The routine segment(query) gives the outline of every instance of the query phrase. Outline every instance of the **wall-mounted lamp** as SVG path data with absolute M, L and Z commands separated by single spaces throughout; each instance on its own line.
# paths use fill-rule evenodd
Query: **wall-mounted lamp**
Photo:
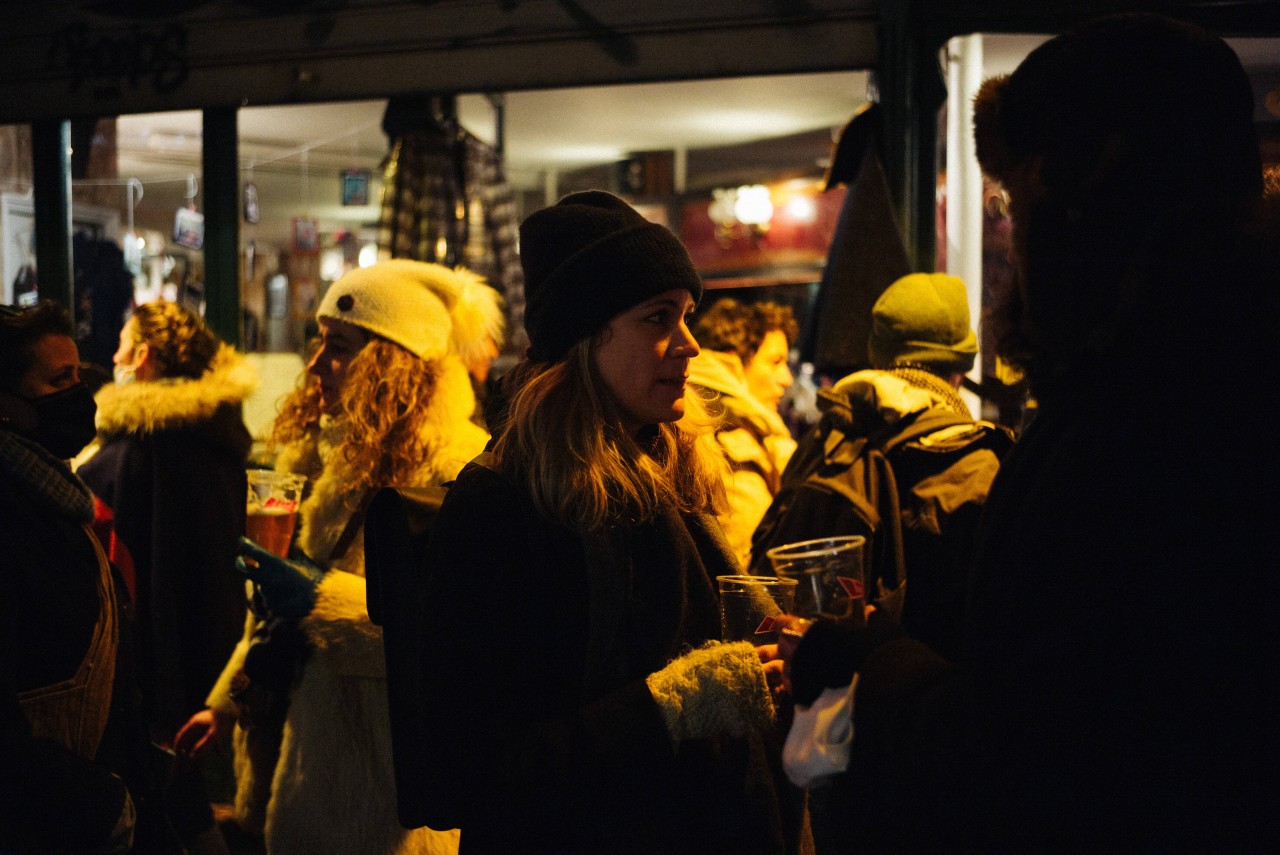
M 768 230 L 774 211 L 769 188 L 763 185 L 745 185 L 734 188 L 719 188 L 712 191 L 713 199 L 708 211 L 709 216 L 716 225 L 716 240 L 726 247 L 739 237 L 747 237 L 757 242 Z

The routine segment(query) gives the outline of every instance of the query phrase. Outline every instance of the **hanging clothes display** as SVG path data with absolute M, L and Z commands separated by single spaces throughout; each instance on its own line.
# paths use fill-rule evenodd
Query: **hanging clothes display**
M 814 311 L 818 322 L 812 326 L 810 340 L 802 344 L 802 359 L 813 362 L 818 373 L 837 378 L 869 365 L 867 350 L 873 305 L 886 288 L 900 277 L 912 271 L 907 251 L 899 230 L 880 154 L 879 106 L 871 102 L 858 111 L 843 130 L 836 145 L 826 179 L 826 189 L 843 184 L 849 185 L 830 248 Z
M 134 279 L 125 262 L 123 251 L 116 242 L 77 232 L 72 239 L 74 287 L 76 306 L 76 340 L 82 360 L 98 365 L 108 372 L 112 370 L 114 354 L 119 346 L 119 336 L 134 300 Z
M 382 166 L 383 196 L 378 233 L 380 257 L 405 258 L 452 266 L 462 265 L 484 277 L 505 298 L 510 349 L 522 354 L 528 343 L 523 326 L 524 304 L 523 276 L 518 259 L 518 215 L 513 191 L 506 181 L 500 152 L 458 124 L 452 96 L 417 96 L 391 98 L 384 113 L 383 126 L 391 148 Z

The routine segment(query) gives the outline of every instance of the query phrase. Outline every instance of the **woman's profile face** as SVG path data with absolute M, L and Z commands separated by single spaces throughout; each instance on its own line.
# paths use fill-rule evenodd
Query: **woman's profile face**
M 144 381 L 154 379 L 154 360 L 148 360 L 149 347 L 141 339 L 137 320 L 131 317 L 127 320 L 120 333 L 117 352 L 113 355 L 113 365 L 123 367 L 129 370 L 137 380 Z
M 789 348 L 785 333 L 780 330 L 771 330 L 764 335 L 759 347 L 745 368 L 745 374 L 749 390 L 756 399 L 766 406 L 776 409 L 780 400 L 794 380 L 788 364 Z
M 684 413 L 684 397 L 690 359 L 700 352 L 687 322 L 696 305 L 688 289 L 674 289 L 655 296 L 615 316 L 602 332 L 593 353 L 594 364 L 603 382 L 623 414 L 623 427 L 634 436 L 647 425 L 678 420 Z
M 327 413 L 335 413 L 338 408 L 345 379 L 352 360 L 369 341 L 369 334 L 360 327 L 341 320 L 321 318 L 319 322 L 319 346 L 307 366 L 307 371 L 317 379 L 320 391 L 322 409 Z
M 30 346 L 31 367 L 19 379 L 16 391 L 22 397 L 34 399 L 66 390 L 80 381 L 79 367 L 80 360 L 75 341 L 69 336 L 56 333 L 50 333 L 37 338 Z

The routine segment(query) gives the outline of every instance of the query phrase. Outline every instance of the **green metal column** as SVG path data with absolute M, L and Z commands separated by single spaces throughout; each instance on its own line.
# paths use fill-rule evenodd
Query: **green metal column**
M 41 298 L 54 300 L 64 306 L 74 317 L 75 309 L 71 243 L 72 219 L 70 149 L 70 125 L 68 121 L 49 120 L 32 123 L 32 141 L 34 216 L 38 290 Z
M 938 56 L 941 40 L 933 35 L 918 4 L 912 0 L 885 0 L 881 6 L 881 57 L 878 75 L 881 107 L 884 115 L 885 163 L 887 177 L 897 210 L 905 244 L 911 253 L 914 270 L 933 271 L 936 245 L 935 220 L 937 168 L 938 111 L 946 99 L 946 86 Z
M 203 167 L 205 234 L 204 244 L 206 320 L 212 330 L 227 343 L 239 347 L 242 340 L 242 301 L 240 283 L 240 229 L 237 108 L 217 108 L 203 111 Z

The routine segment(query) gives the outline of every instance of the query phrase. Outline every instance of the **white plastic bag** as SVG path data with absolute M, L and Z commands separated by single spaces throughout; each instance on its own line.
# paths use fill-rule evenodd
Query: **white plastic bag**
M 823 778 L 843 772 L 847 769 L 854 735 L 852 717 L 854 698 L 858 677 L 857 673 L 847 687 L 825 689 L 813 704 L 807 707 L 797 706 L 783 750 L 783 763 L 785 772 L 792 783 L 803 788 Z

